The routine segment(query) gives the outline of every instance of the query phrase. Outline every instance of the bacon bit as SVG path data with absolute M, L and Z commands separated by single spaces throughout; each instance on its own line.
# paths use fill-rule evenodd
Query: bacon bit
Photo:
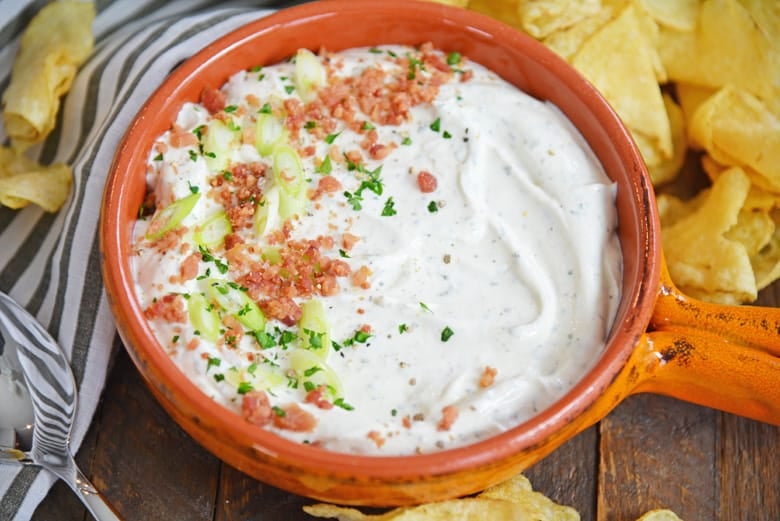
M 266 299 L 259 302 L 258 305 L 267 317 L 279 320 L 288 326 L 293 326 L 300 320 L 302 313 L 300 306 L 291 298 L 283 297 L 278 297 L 273 299 Z
M 253 107 L 259 107 L 260 105 L 260 99 L 255 95 L 251 93 L 250 93 L 245 96 L 245 99 L 247 103 L 247 104 Z
M 365 309 L 361 308 L 358 308 L 357 310 L 357 314 L 365 314 Z
M 188 343 L 186 347 L 187 350 L 192 351 L 196 350 L 200 344 L 200 340 L 197 338 L 192 338 Z
M 259 390 L 253 390 L 243 395 L 242 402 L 242 417 L 248 422 L 262 427 L 268 425 L 273 421 L 274 414 L 267 395 L 265 391 Z
M 334 296 L 340 292 L 340 287 L 335 276 L 331 275 L 327 275 L 317 280 L 319 281 L 317 285 L 322 296 Z
M 162 154 L 166 153 L 168 150 L 168 146 L 165 142 L 159 141 L 157 142 L 156 142 L 154 146 L 154 150 L 159 153 Z
M 321 385 L 316 388 L 308 392 L 306 396 L 304 401 L 307 403 L 312 403 L 317 407 L 324 410 L 328 410 L 333 408 L 335 406 L 325 398 L 325 394 L 328 388 L 324 385 Z
M 241 236 L 236 233 L 231 233 L 226 236 L 224 240 L 224 244 L 225 250 L 229 251 L 233 249 L 235 246 L 239 245 L 244 244 L 244 240 Z
M 179 148 L 189 146 L 194 146 L 198 144 L 197 136 L 193 133 L 182 128 L 174 123 L 172 127 L 169 139 L 170 145 L 175 148 Z
M 312 199 L 315 200 L 320 198 L 323 193 L 332 194 L 339 191 L 342 187 L 341 183 L 336 179 L 333 176 L 327 175 L 320 178 L 317 188 L 314 192 Z
M 248 228 L 252 227 L 255 210 L 255 206 L 249 199 L 237 205 L 226 209 L 226 215 L 230 222 L 233 230 L 238 230 L 244 228 Z
M 409 429 L 411 428 L 412 424 L 412 423 L 411 419 L 409 415 L 405 415 L 402 419 L 402 424 L 404 428 Z
M 226 329 L 223 337 L 224 344 L 231 348 L 235 348 L 241 340 L 244 334 L 243 328 L 238 320 L 231 315 L 227 315 L 221 320 Z
M 248 126 L 243 127 L 241 134 L 241 143 L 246 145 L 247 144 L 253 144 L 255 140 L 255 131 L 252 126 L 246 125 Z
M 376 160 L 380 160 L 384 159 L 392 152 L 395 147 L 377 143 L 371 146 L 369 150 L 369 155 L 372 159 Z
M 381 448 L 385 442 L 385 438 L 377 431 L 373 431 L 367 432 L 367 437 L 372 440 L 375 444 L 377 448 Z
M 166 252 L 174 249 L 178 245 L 180 245 L 183 237 L 188 232 L 188 227 L 184 226 L 180 226 L 180 227 L 170 230 L 161 237 L 155 241 L 152 241 L 152 245 L 161 252 Z M 153 233 L 160 228 L 152 224 L 148 229 L 147 233 Z M 162 223 L 157 223 L 161 226 L 162 226 Z
M 333 237 L 329 236 L 320 236 L 317 238 L 317 242 L 320 247 L 326 249 L 332 249 L 334 245 L 334 241 Z
M 184 300 L 182 296 L 177 294 L 167 294 L 149 306 L 144 312 L 144 316 L 149 320 L 160 318 L 168 322 L 175 323 L 184 323 L 187 319 L 187 314 L 185 310 Z
M 358 165 L 362 164 L 363 160 L 363 156 L 359 150 L 353 150 L 345 153 L 346 159 L 352 163 Z
M 200 102 L 212 115 L 224 109 L 226 105 L 226 95 L 221 90 L 212 88 L 204 88 L 201 94 Z
M 430 193 L 436 190 L 437 186 L 437 178 L 427 171 L 423 170 L 418 173 L 417 180 L 418 186 L 422 193 Z
M 497 369 L 490 366 L 486 366 L 481 376 L 479 382 L 479 387 L 484 388 L 490 387 L 494 383 L 497 373 Z
M 360 239 L 360 237 L 350 233 L 346 232 L 342 234 L 342 247 L 349 252 Z
M 312 432 L 318 423 L 314 416 L 310 413 L 301 408 L 297 403 L 290 403 L 282 408 L 284 415 L 281 415 L 273 413 L 273 422 L 276 427 L 284 430 L 288 430 L 296 432 Z
M 370 284 L 368 279 L 372 272 L 368 267 L 364 265 L 359 268 L 353 275 L 351 281 L 353 286 L 359 287 L 363 289 L 370 289 Z
M 360 326 L 359 330 L 364 333 L 370 334 L 372 331 L 372 327 L 368 324 L 364 324 Z
M 194 279 L 198 274 L 198 270 L 201 259 L 201 253 L 195 252 L 185 258 L 180 267 L 180 273 L 179 278 L 180 282 L 183 282 Z
M 437 430 L 442 431 L 448 431 L 452 426 L 457 419 L 459 415 L 459 411 L 457 407 L 453 405 L 447 405 L 442 410 L 442 418 L 437 426 Z
M 326 272 L 337 277 L 343 277 L 347 276 L 351 273 L 351 269 L 349 265 L 344 261 L 338 259 L 336 260 L 332 260 L 328 263 Z

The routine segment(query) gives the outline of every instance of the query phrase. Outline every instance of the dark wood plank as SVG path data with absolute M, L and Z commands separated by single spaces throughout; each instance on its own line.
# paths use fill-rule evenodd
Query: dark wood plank
M 718 520 L 719 477 L 716 454 L 719 412 L 660 396 L 643 395 L 629 398 L 601 422 L 600 465 L 597 519 L 601 521 L 632 521 L 648 510 L 656 508 L 670 508 L 686 520 Z
M 597 426 L 593 426 L 568 441 L 542 460 L 524 472 L 536 490 L 546 495 L 558 503 L 573 507 L 580 513 L 583 520 L 595 520 L 596 504 L 595 499 L 597 491 L 599 437 Z
M 88 474 L 127 521 L 161 519 L 212 520 L 221 462 L 202 448 L 173 422 L 149 392 L 124 350 L 118 353 L 115 365 L 108 378 L 101 412 L 92 425 L 98 434 Z
M 223 465 L 215 521 L 311 521 L 312 518 L 305 514 L 302 509 L 303 505 L 315 503 L 314 501 L 288 493 L 257 481 L 224 463 Z
M 721 484 L 720 507 L 722 520 L 747 519 L 755 521 L 780 521 L 780 467 L 780 428 L 731 415 L 724 414 L 722 419 L 720 449 L 721 458 L 720 471 Z

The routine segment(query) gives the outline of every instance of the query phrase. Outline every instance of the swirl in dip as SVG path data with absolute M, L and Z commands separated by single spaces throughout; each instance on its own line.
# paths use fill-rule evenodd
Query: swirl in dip
M 433 451 L 470 443 L 519 424 L 557 400 L 579 380 L 601 354 L 618 302 L 621 273 L 614 186 L 579 133 L 555 106 L 530 97 L 457 52 L 444 53 L 425 45 L 415 48 L 392 45 L 316 55 L 304 50 L 285 63 L 238 72 L 220 89 L 204 89 L 200 104 L 185 103 L 171 129 L 158 139 L 148 159 L 148 197 L 135 228 L 133 265 L 139 298 L 156 336 L 175 362 L 203 392 L 249 421 L 295 440 L 342 452 L 398 454 Z

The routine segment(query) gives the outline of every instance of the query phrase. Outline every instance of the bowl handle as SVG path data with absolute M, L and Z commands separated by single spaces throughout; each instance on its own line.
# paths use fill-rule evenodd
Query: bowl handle
M 658 297 L 647 333 L 642 337 L 629 362 L 636 377 L 633 392 L 654 392 L 773 424 L 780 425 L 780 309 L 745 306 L 724 306 L 699 301 L 683 294 L 674 286 L 665 267 L 663 267 Z

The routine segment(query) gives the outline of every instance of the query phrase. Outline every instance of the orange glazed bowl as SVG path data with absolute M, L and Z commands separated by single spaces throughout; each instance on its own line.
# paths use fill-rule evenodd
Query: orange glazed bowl
M 184 430 L 219 458 L 255 478 L 298 494 L 338 503 L 385 506 L 420 503 L 473 493 L 510 477 L 551 452 L 562 442 L 601 419 L 627 395 L 637 392 L 656 392 L 780 424 L 780 311 L 746 307 L 734 308 L 709 305 L 686 297 L 674 288 L 663 266 L 658 217 L 651 183 L 640 155 L 624 125 L 598 92 L 569 65 L 531 38 L 481 14 L 434 3 L 334 0 L 291 7 L 253 22 L 212 43 L 170 74 L 137 115 L 116 154 L 105 190 L 99 229 L 106 291 L 125 347 L 157 399 Z M 130 264 L 133 226 L 146 192 L 146 162 L 156 138 L 169 129 L 184 101 L 197 102 L 204 87 L 218 88 L 235 72 L 261 64 L 272 64 L 293 55 L 298 48 L 338 50 L 384 44 L 420 44 L 426 41 L 445 51 L 456 51 L 488 68 L 530 95 L 556 104 L 580 131 L 617 187 L 617 208 L 623 260 L 622 296 L 612 330 L 599 361 L 564 397 L 525 423 L 483 441 L 441 452 L 407 456 L 372 456 L 337 453 L 290 441 L 249 423 L 208 397 L 180 371 L 154 336 L 137 298 Z

